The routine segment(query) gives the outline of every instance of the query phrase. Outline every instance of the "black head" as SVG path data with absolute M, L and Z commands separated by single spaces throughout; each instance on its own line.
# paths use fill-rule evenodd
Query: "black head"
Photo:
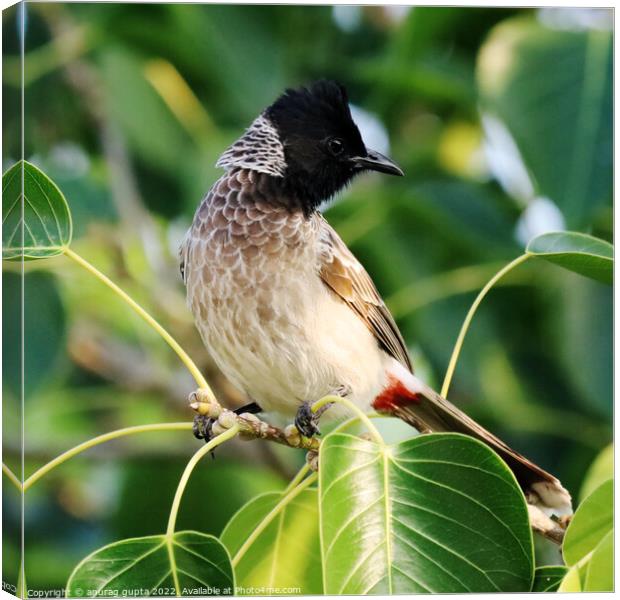
M 265 114 L 276 128 L 284 149 L 286 164 L 284 184 L 297 198 L 308 204 L 307 208 L 314 209 L 324 200 L 329 198 L 347 184 L 356 174 L 365 170 L 373 170 L 396 175 L 404 175 L 399 167 L 386 157 L 366 148 L 359 131 L 351 116 L 346 90 L 340 84 L 330 81 L 321 80 L 307 88 L 289 89 L 266 110 Z

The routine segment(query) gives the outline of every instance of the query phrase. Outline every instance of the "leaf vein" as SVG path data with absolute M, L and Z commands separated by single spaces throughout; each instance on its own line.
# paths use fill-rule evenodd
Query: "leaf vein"
M 172 544 L 177 546 L 187 552 L 201 559 L 208 564 L 212 565 L 215 568 L 223 575 L 227 578 L 229 578 L 229 576 L 218 564 L 199 553 L 191 549 L 185 545 L 173 539 Z
M 140 555 L 127 566 L 117 572 L 109 578 L 105 580 L 103 584 L 97 588 L 95 592 L 95 596 L 99 595 L 99 593 L 115 579 L 126 572 L 132 568 L 142 560 L 151 554 L 152 554 L 163 547 L 165 542 L 163 541 L 158 544 L 158 545 L 151 549 Z
M 332 488 L 335 485 L 342 480 L 359 471 L 369 467 L 379 460 L 380 457 L 377 454 L 372 461 L 362 464 L 352 468 L 341 474 L 330 482 L 326 489 L 322 492 L 321 496 L 323 500 Z
M 449 522 L 451 522 L 465 529 L 470 532 L 483 538 L 483 539 L 492 543 L 499 548 L 503 547 L 495 540 L 489 537 L 457 520 L 432 510 L 420 505 L 408 502 L 395 498 L 395 502 L 433 515 Z
M 413 472 L 394 461 L 395 466 L 403 471 L 408 473 L 412 476 L 427 482 L 437 487 L 441 487 L 467 499 L 473 503 L 481 507 L 485 511 L 489 513 L 493 518 L 507 530 L 517 543 L 526 559 L 531 563 L 531 558 L 523 546 L 521 541 L 508 525 L 486 506 L 476 499 L 469 495 L 448 485 L 437 482 Z
M 53 207 L 53 204 L 49 195 L 43 188 L 38 180 L 31 174 L 26 170 L 24 170 L 24 175 L 28 174 L 38 187 L 40 191 L 45 198 L 48 204 L 53 215 L 55 220 L 58 233 L 58 238 L 63 241 L 63 235 L 60 223 L 55 211 Z M 25 201 L 28 201 L 27 196 Z M 44 227 L 45 230 L 45 224 Z
M 499 587 L 490 578 L 485 572 L 485 571 L 462 555 L 433 538 L 424 534 L 420 531 L 401 521 L 401 525 L 413 533 L 423 538 L 441 548 L 459 559 L 481 573 L 497 591 L 501 591 Z M 444 570 L 439 563 L 427 556 L 417 547 L 400 536 L 393 534 L 407 545 L 414 549 L 437 565 L 442 570 Z M 470 592 L 473 591 L 466 587 L 467 591 Z
M 379 496 L 378 498 L 374 500 L 359 512 L 355 513 L 343 524 L 339 527 L 336 533 L 330 542 L 328 547 L 325 553 L 326 558 L 333 548 L 339 538 L 347 527 L 354 521 L 359 518 L 377 503 L 383 500 L 383 496 Z

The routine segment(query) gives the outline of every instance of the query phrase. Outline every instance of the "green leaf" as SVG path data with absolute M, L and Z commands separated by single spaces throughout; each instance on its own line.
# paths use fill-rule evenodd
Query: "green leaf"
M 613 480 L 608 480 L 597 488 L 578 508 L 566 532 L 563 544 L 563 556 L 567 565 L 572 566 L 576 564 L 589 554 L 609 532 L 613 526 Z
M 599 30 L 563 31 L 547 28 L 534 18 L 517 18 L 505 20 L 494 28 L 478 54 L 477 77 L 483 110 L 497 117 L 507 126 L 515 141 L 538 194 L 550 198 L 559 206 L 570 228 L 582 228 L 590 224 L 592 216 L 603 204 L 612 202 L 612 146 L 612 56 L 613 48 L 611 32 Z
M 7 260 L 35 259 L 46 258 L 61 254 L 71 241 L 72 235 L 72 219 L 66 199 L 54 182 L 35 166 L 25 161 L 19 161 L 3 174 L 3 223 L 2 228 L 3 242 L 2 257 Z M 22 193 L 22 172 L 23 174 L 23 196 Z M 23 245 L 22 242 L 22 223 L 23 225 Z
M 586 234 L 575 232 L 554 232 L 541 235 L 529 241 L 526 249 L 527 253 L 543 259 L 590 278 L 606 283 L 611 284 L 613 276 L 613 246 L 605 241 Z
M 567 573 L 557 590 L 559 592 L 580 592 L 583 590 L 582 579 L 582 570 L 578 566 L 573 566 Z
M 580 489 L 579 497 L 582 501 L 586 498 L 600 485 L 607 480 L 613 478 L 614 472 L 614 461 L 613 444 L 610 444 L 601 451 L 589 468 Z
M 530 591 L 533 577 L 533 544 L 525 500 L 510 470 L 487 446 L 467 436 L 449 433 L 424 435 L 393 446 L 383 446 L 348 435 L 335 434 L 325 437 L 320 454 L 320 504 L 323 564 L 328 566 L 324 574 L 325 594 L 362 594 L 435 592 L 448 593 L 469 592 Z
M 563 566 L 545 566 L 536 568 L 534 575 L 534 580 L 531 592 L 553 592 L 557 590 L 566 574 L 568 573 L 568 568 Z
M 609 479 L 602 484 L 582 502 L 575 514 L 567 530 L 563 545 L 563 554 L 566 564 L 573 567 L 560 586 L 560 591 L 612 591 L 613 587 L 613 480 Z
M 294 588 L 296 594 L 323 594 L 318 515 L 318 500 L 316 490 L 309 489 L 303 492 L 284 508 L 280 513 L 264 530 L 242 556 L 235 568 L 238 594 L 257 595 L 257 589 L 272 588 L 259 592 L 267 594 L 291 593 L 290 589 Z M 227 525 L 220 537 L 233 559 L 249 536 L 282 498 L 282 492 L 260 494 L 240 509 Z
M 3 272 L 2 306 L 3 322 L 2 338 L 3 348 L 12 349 L 3 353 L 3 386 L 15 400 L 21 397 L 22 386 L 22 377 L 21 364 L 23 348 L 24 371 L 23 389 L 26 402 L 39 389 L 66 359 L 65 334 L 67 316 L 56 278 L 51 273 L 38 270 L 24 274 L 23 278 L 19 272 Z M 22 285 L 25 301 L 22 307 Z M 22 344 L 22 334 L 26 343 Z
M 67 584 L 67 597 L 121 596 L 125 590 L 132 590 L 133 595 L 181 595 L 231 595 L 234 591 L 234 576 L 227 551 L 217 538 L 192 531 L 176 532 L 169 545 L 166 535 L 159 535 L 127 539 L 107 545 L 88 556 L 74 569 Z M 180 589 L 176 589 L 173 571 L 176 571 Z M 172 553 L 175 561 L 171 561 Z
M 613 556 L 613 528 L 606 535 L 597 546 L 590 558 L 585 578 L 584 591 L 594 591 L 609 592 L 613 591 L 613 575 L 614 571 Z

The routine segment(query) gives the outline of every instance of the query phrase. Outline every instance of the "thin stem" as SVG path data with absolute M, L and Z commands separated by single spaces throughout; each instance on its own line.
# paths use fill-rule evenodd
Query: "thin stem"
M 325 405 L 332 403 L 338 403 L 342 404 L 355 414 L 363 422 L 370 432 L 376 443 L 384 446 L 384 441 L 380 433 L 364 412 L 352 402 L 346 398 L 334 395 L 328 395 L 315 402 L 312 406 L 312 411 L 316 412 Z
M 473 265 L 462 267 L 419 280 L 398 291 L 385 300 L 394 317 L 400 318 L 414 312 L 424 306 L 442 299 L 478 290 L 506 263 L 495 262 L 483 264 Z M 502 282 L 503 285 L 515 285 L 523 282 L 513 278 L 507 283 Z
M 178 595 L 180 595 L 180 588 L 175 556 L 174 557 L 173 541 L 177 516 L 183 494 L 189 479 L 193 470 L 202 457 L 221 444 L 237 435 L 239 431 L 239 425 L 234 426 L 210 441 L 199 449 L 192 457 L 187 464 L 178 485 L 171 508 L 166 533 L 166 543 L 174 584 Z
M 356 416 L 342 423 L 335 428 L 329 432 L 330 434 L 340 432 L 344 430 L 349 428 L 360 420 L 358 416 Z M 382 419 L 393 418 L 393 415 L 386 414 L 373 412 L 366 415 L 369 419 Z
M 494 284 L 515 267 L 524 262 L 531 256 L 528 254 L 523 254 L 515 259 L 494 275 L 487 283 L 479 293 L 469 310 L 464 321 L 452 353 L 448 367 L 441 390 L 441 395 L 445 398 L 447 396 L 451 382 L 465 337 L 477 308 Z
M 231 562 L 235 569 L 247 551 L 266 528 L 275 518 L 283 508 L 287 505 L 304 490 L 315 482 L 318 477 L 318 473 L 313 473 L 294 488 L 284 495 L 281 499 L 253 531 L 236 553 Z
M 17 488 L 20 492 L 23 491 L 22 485 L 18 478 L 8 466 L 3 462 L 2 465 L 2 471 L 8 478 Z
M 288 493 L 291 489 L 295 488 L 304 478 L 310 470 L 310 466 L 307 462 L 298 472 L 290 482 L 283 492 L 284 494 Z
M 171 423 L 149 424 L 124 428 L 103 434 L 80 444 L 65 452 L 60 455 L 36 471 L 29 477 L 25 481 L 23 487 L 24 492 L 32 486 L 35 482 L 54 468 L 76 455 L 99 444 L 125 436 L 140 433 L 154 431 L 165 431 L 188 430 L 192 429 L 192 423 L 188 422 Z
M 199 387 L 205 389 L 213 401 L 215 401 L 215 397 L 207 382 L 195 364 L 189 356 L 170 334 L 143 308 L 116 284 L 94 266 L 68 247 L 64 248 L 64 254 L 91 273 L 111 289 L 122 299 L 140 316 L 162 337 L 175 352 L 191 373 Z
M 178 485 L 172 505 L 167 526 L 166 535 L 170 537 L 174 535 L 176 520 L 182 496 L 190 476 L 193 470 L 202 457 L 213 449 L 232 438 L 236 436 L 240 429 L 236 424 L 229 429 L 211 440 L 199 449 L 192 457 L 187 464 Z

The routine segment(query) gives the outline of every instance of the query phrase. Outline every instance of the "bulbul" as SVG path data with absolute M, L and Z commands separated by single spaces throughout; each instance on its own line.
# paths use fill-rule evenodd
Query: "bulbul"
M 397 416 L 422 432 L 454 431 L 467 434 L 486 443 L 504 459 L 523 488 L 529 503 L 559 515 L 571 512 L 571 497 L 557 479 L 507 446 L 416 377 L 401 333 L 367 272 L 318 210 L 322 202 L 332 197 L 360 173 L 372 171 L 401 176 L 403 171 L 389 158 L 366 147 L 350 112 L 346 91 L 340 84 L 321 80 L 306 88 L 289 89 L 255 119 L 245 133 L 223 153 L 216 164 L 225 171 L 202 201 L 180 249 L 181 272 L 187 288 L 188 303 L 206 347 L 224 375 L 253 401 L 253 408 L 292 417 L 302 434 L 310 436 L 318 432 L 309 405 L 330 393 L 344 395 L 365 411 L 373 410 Z M 331 418 L 346 418 L 346 408 L 336 403 L 325 414 Z

